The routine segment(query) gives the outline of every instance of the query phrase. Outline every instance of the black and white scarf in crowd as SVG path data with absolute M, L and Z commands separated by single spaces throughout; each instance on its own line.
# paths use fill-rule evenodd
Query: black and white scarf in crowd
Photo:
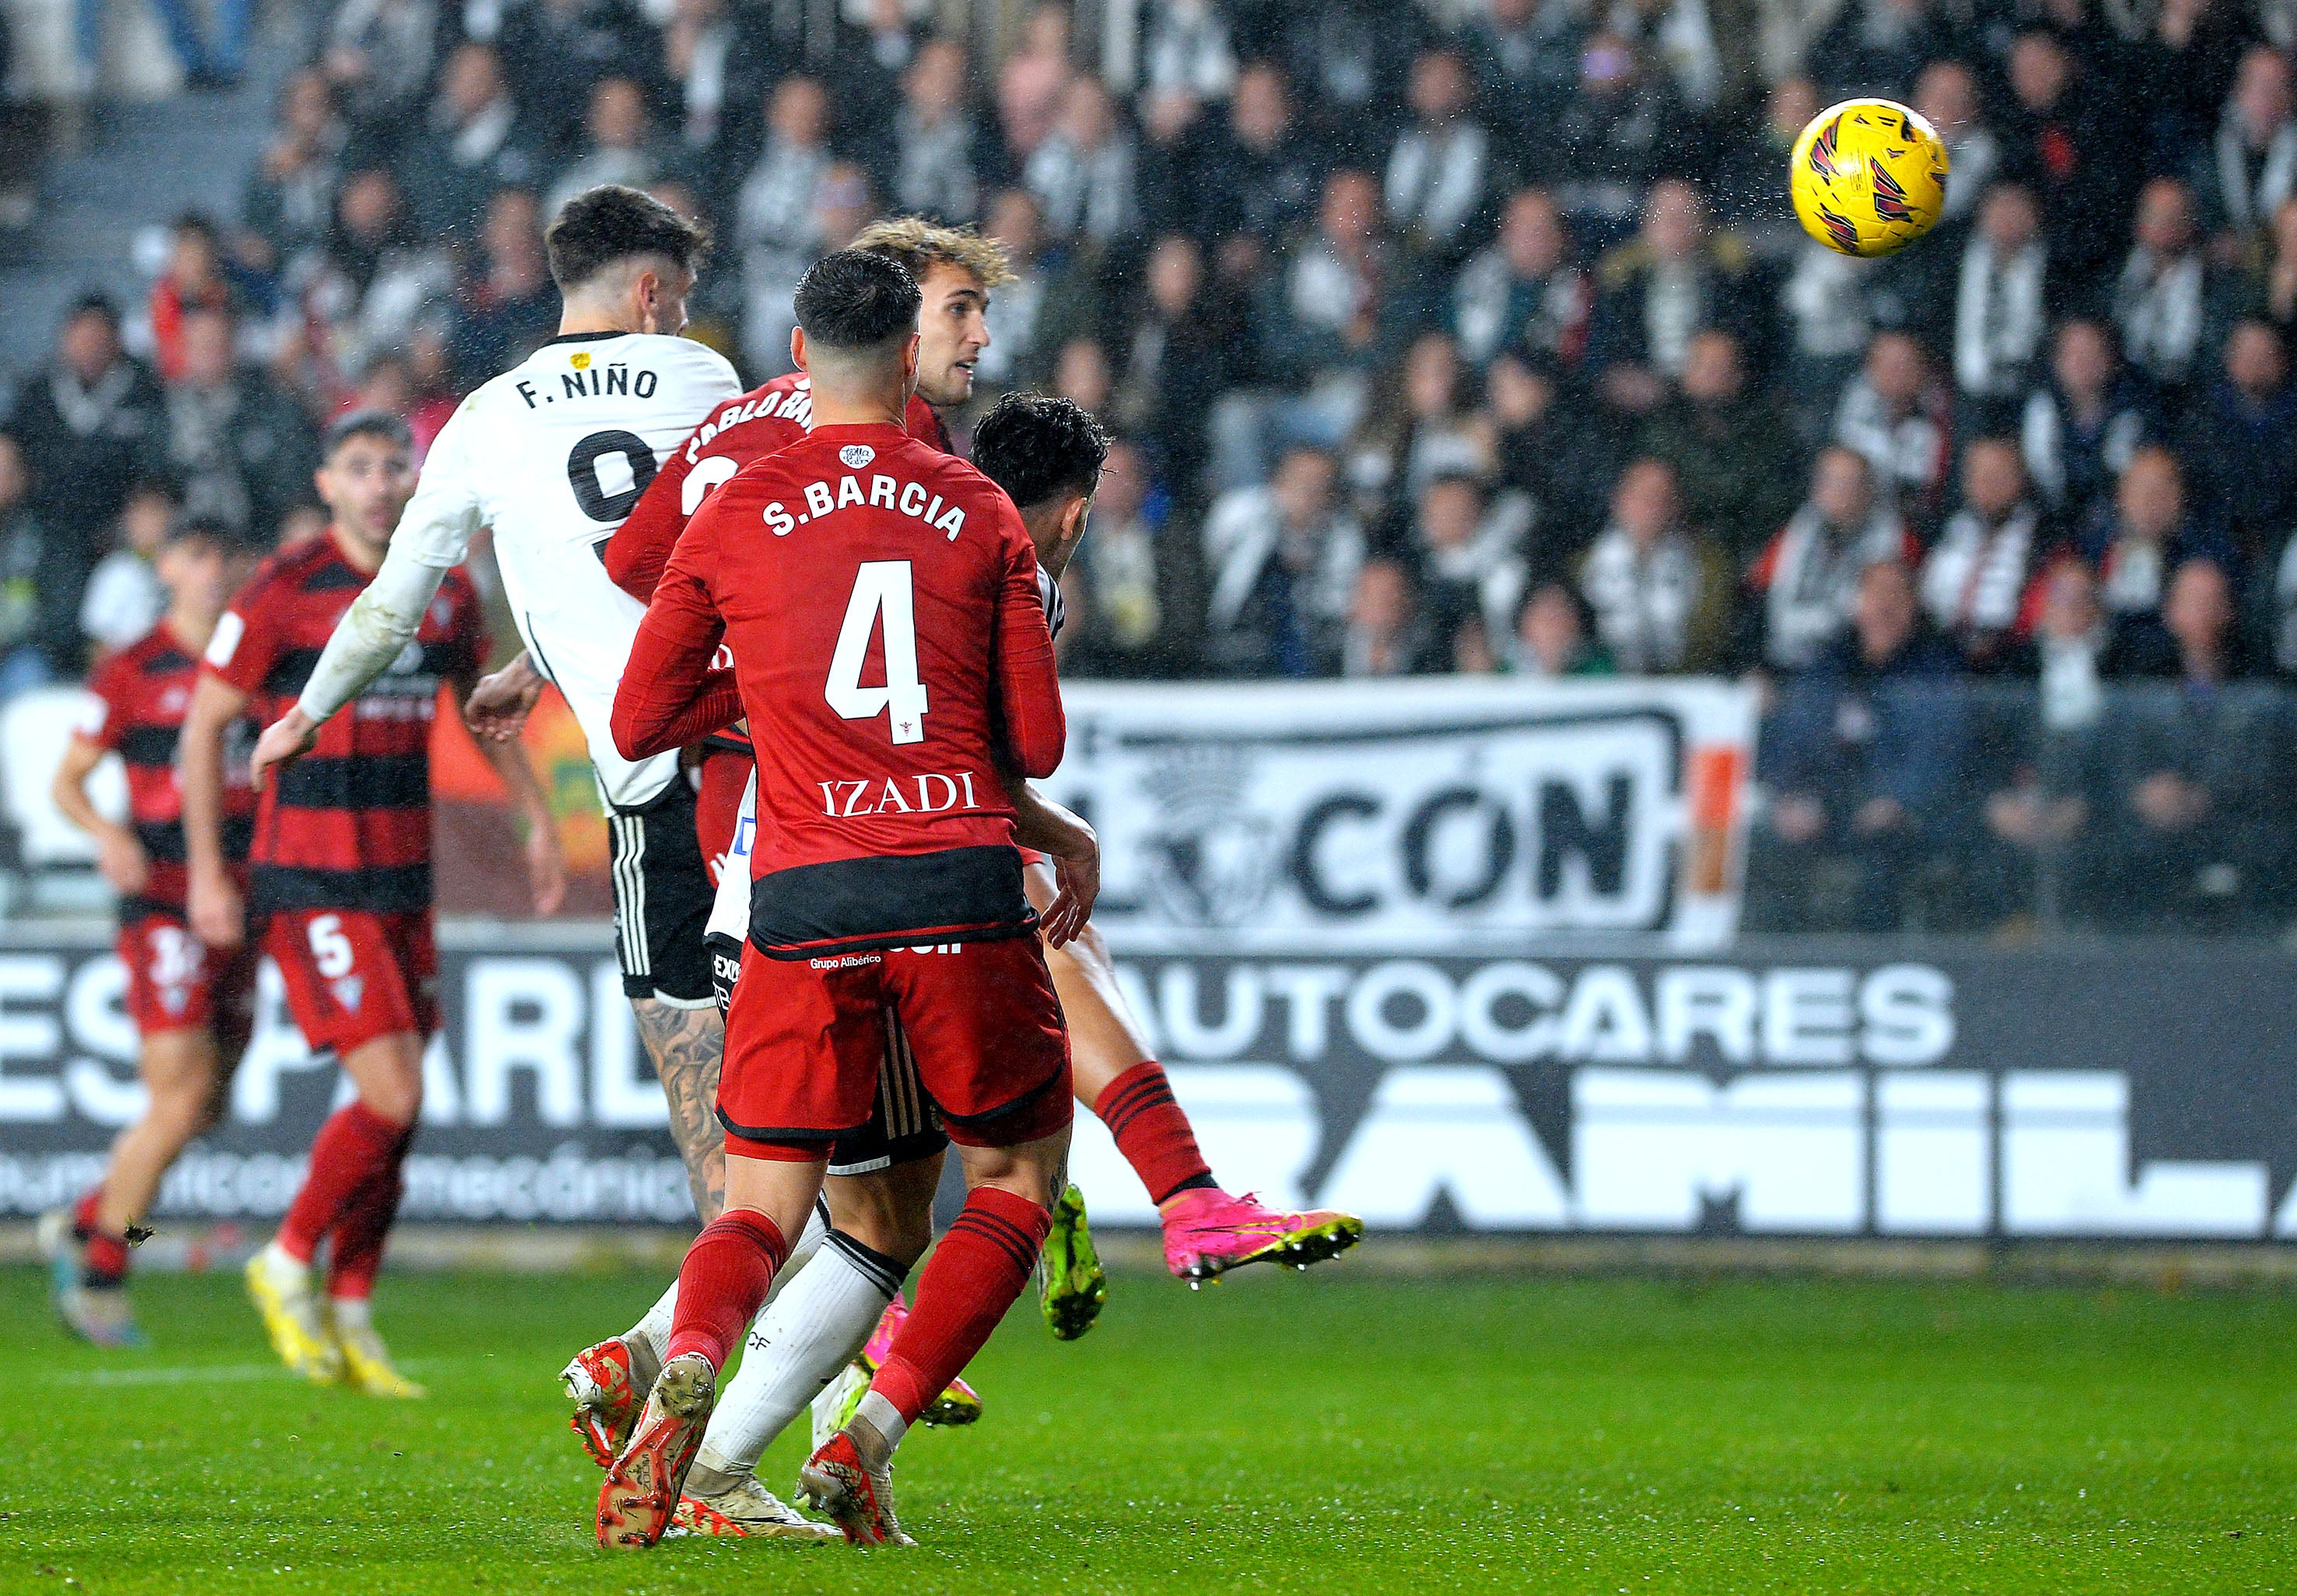
M 1976 237 L 1964 251 L 1956 307 L 1953 363 L 1957 384 L 1965 393 L 2004 398 L 2022 391 L 2027 372 L 2040 349 L 2047 326 L 2044 303 L 2046 251 L 2036 243 L 2005 260 L 1983 237 Z
M 2116 287 L 2112 316 L 2122 333 L 2125 353 L 2131 363 L 2157 381 L 2172 384 L 2184 382 L 2190 374 L 2201 344 L 2204 316 L 2204 271 L 2198 253 L 2166 258 L 2142 243 L 2132 250 Z
M 2215 146 L 2219 202 L 2228 226 L 2236 231 L 2250 231 L 2263 226 L 2277 208 L 2297 187 L 2297 122 L 2285 120 L 2274 134 L 2252 177 L 2252 158 L 2236 122 L 2229 118 L 2218 133 Z

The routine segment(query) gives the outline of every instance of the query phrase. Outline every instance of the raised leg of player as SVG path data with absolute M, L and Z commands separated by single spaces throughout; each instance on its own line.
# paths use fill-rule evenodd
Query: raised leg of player
M 1196 1141 L 1193 1130 L 1121 993 L 1106 942 L 1090 926 L 1061 949 L 1047 949 L 1047 961 L 1070 1030 L 1075 1094 L 1104 1123 L 1160 1211 L 1168 1270 L 1194 1285 L 1246 1263 L 1273 1262 L 1301 1267 L 1335 1256 L 1362 1238 L 1361 1220 L 1335 1211 L 1289 1212 L 1267 1207 L 1250 1194 L 1234 1197 L 1220 1188 Z M 1048 1269 L 1044 1311 L 1058 1334 L 1098 1312 L 1099 1272 Z M 1033 902 L 1041 911 L 1057 893 L 1050 868 L 1033 863 L 1025 878 Z M 1059 1229 L 1066 1221 L 1064 1204 L 1046 1250 L 1049 1264 L 1063 1261 L 1074 1248 Z
M 311 1280 L 310 1263 L 322 1240 L 333 1232 L 341 1247 L 344 1223 L 357 1209 L 362 1217 L 351 1231 L 354 1248 L 371 1245 L 377 1258 L 397 1203 L 395 1184 L 421 1105 L 423 1037 L 401 1031 L 364 1043 L 343 1055 L 342 1065 L 358 1096 L 324 1123 L 313 1145 L 309 1172 L 276 1235 L 247 1265 L 247 1284 L 276 1349 L 290 1368 L 320 1383 L 333 1383 L 345 1373 L 346 1353 L 331 1314 L 324 1313 Z M 388 1371 L 388 1358 L 367 1322 L 362 1348 Z M 416 1390 L 393 1391 L 391 1384 L 407 1385 L 392 1372 L 391 1380 L 360 1386 L 386 1394 L 416 1394 Z M 363 1294 L 350 1315 L 355 1325 L 366 1321 Z
M 958 1145 L 968 1184 L 966 1205 L 943 1238 L 919 1281 L 914 1307 L 850 1422 L 811 1458 L 801 1475 L 805 1497 L 838 1522 L 850 1542 L 858 1544 L 911 1544 L 897 1522 L 890 1485 L 891 1454 L 910 1427 L 979 1350 L 1025 1286 L 1051 1224 L 1051 1205 L 1062 1186 L 1071 1129 L 1066 1124 L 1050 1136 L 1006 1148 Z
M 600 1545 L 636 1549 L 654 1544 L 671 1526 L 686 1474 L 693 1462 L 714 1406 L 717 1378 L 790 1253 L 786 1237 L 801 1233 L 821 1191 L 825 1161 L 745 1157 L 728 1161 L 727 1209 L 702 1230 L 681 1266 L 676 1317 L 664 1362 L 628 1442 L 611 1467 L 598 1499 L 596 1530 Z
M 683 1007 L 646 997 L 630 1000 L 640 1041 L 661 1082 L 670 1110 L 671 1133 L 687 1169 L 692 1195 L 701 1223 L 707 1226 L 726 1206 L 726 1166 L 722 1131 L 714 1116 L 724 1049 L 724 1024 L 714 1005 Z

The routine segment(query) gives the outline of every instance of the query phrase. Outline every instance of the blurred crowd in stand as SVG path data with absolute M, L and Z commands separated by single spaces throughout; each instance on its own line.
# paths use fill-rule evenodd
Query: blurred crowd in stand
M 979 226 L 1009 248 L 1019 279 L 997 295 L 980 388 L 1058 390 L 1101 415 L 1119 439 L 1071 585 L 1064 669 L 1076 678 L 1725 675 L 1758 680 L 1767 706 L 1750 911 L 1756 926 L 1963 928 L 2021 922 L 2262 929 L 2293 920 L 2289 675 L 2297 672 L 2297 119 L 2287 0 L 1846 0 L 1788 74 L 1766 84 L 1726 0 L 1144 0 L 1132 70 L 1114 82 L 1059 3 L 1020 12 L 1001 60 L 934 29 L 932 5 L 844 0 L 830 47 L 783 29 L 791 8 L 711 0 L 339 0 L 278 97 L 276 130 L 231 215 L 184 215 L 145 304 L 80 303 L 0 418 L 0 692 L 75 674 L 148 622 L 156 596 L 144 555 L 171 516 L 215 520 L 260 546 L 315 532 L 309 477 L 317 427 L 346 406 L 397 409 L 427 441 L 462 394 L 552 333 L 557 309 L 539 241 L 555 205 L 593 183 L 630 182 L 710 221 L 719 240 L 692 327 L 759 382 L 786 368 L 790 291 L 808 263 L 888 211 Z M 1946 221 L 1898 258 L 1857 262 L 1806 240 L 1784 203 L 1786 148 L 1824 104 L 1867 92 L 1906 99 L 1936 124 L 1953 154 Z

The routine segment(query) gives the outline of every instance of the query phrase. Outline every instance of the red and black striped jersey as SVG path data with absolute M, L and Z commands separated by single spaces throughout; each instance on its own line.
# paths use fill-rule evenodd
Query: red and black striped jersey
M 477 594 L 458 567 L 443 580 L 416 636 L 384 673 L 320 728 L 313 751 L 280 770 L 261 793 L 251 852 L 251 907 L 259 909 L 343 909 L 385 911 L 427 909 L 432 901 L 428 745 L 440 682 L 471 680 L 491 649 Z M 205 668 L 251 699 L 259 720 L 268 725 L 299 696 L 342 615 L 371 579 L 344 558 L 330 531 L 268 560 L 235 597 L 205 656 Z
M 120 909 L 128 918 L 158 909 L 182 912 L 188 879 L 177 760 L 180 733 L 199 667 L 198 654 L 163 621 L 144 637 L 104 661 L 87 683 L 96 701 L 74 735 L 97 748 L 117 753 L 125 765 L 129 801 L 129 822 L 150 862 L 144 891 Z M 224 851 L 226 860 L 236 864 L 248 857 L 257 797 L 248 780 L 248 756 L 253 728 L 243 720 L 233 725 L 226 738 Z

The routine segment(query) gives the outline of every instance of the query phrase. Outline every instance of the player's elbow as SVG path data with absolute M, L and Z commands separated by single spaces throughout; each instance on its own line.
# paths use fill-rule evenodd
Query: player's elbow
M 634 761 L 647 758 L 677 745 L 675 740 L 666 737 L 670 718 L 651 712 L 641 701 L 640 695 L 629 691 L 626 678 L 624 688 L 617 694 L 610 721 L 611 730 L 617 750 L 624 759 Z
M 1013 749 L 1017 767 L 1022 776 L 1033 779 L 1049 778 L 1058 769 L 1065 753 L 1066 736 L 1065 718 L 1057 712 L 1034 725 L 1017 728 Z

